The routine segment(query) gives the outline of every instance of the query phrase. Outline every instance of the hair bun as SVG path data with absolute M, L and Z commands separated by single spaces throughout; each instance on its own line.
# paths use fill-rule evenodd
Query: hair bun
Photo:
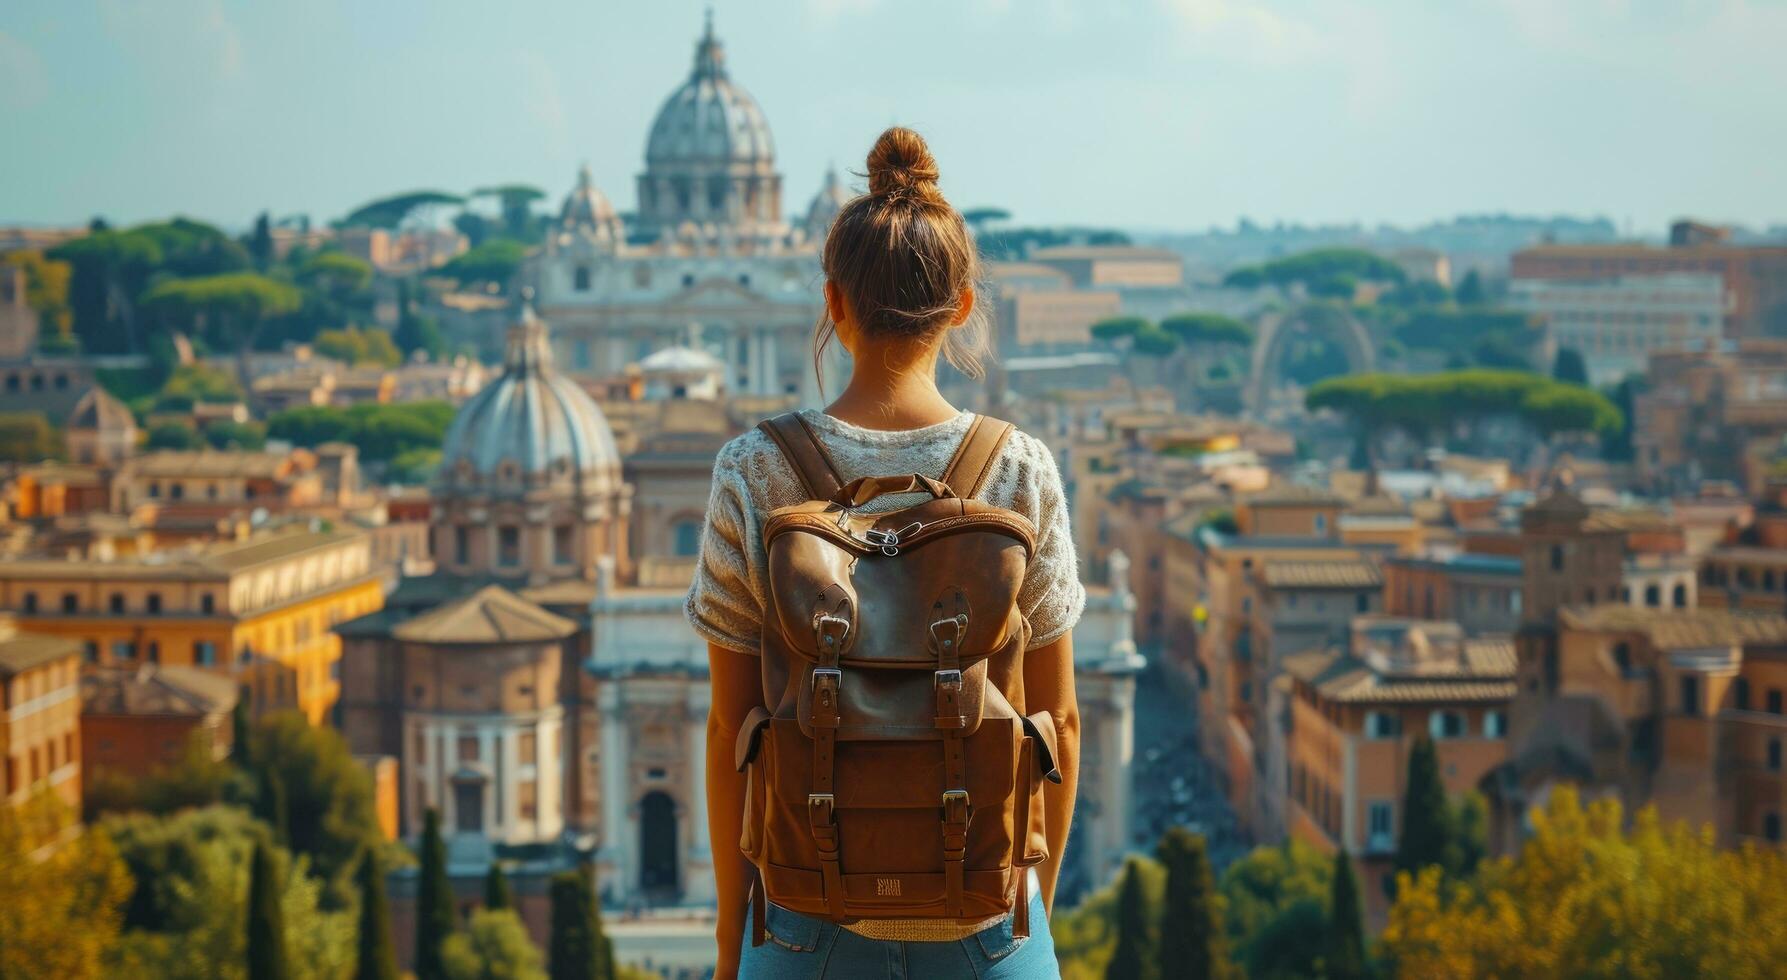
M 872 196 L 886 198 L 910 196 L 928 201 L 943 200 L 937 185 L 939 175 L 936 163 L 925 141 L 918 133 L 903 127 L 892 127 L 882 133 L 867 156 L 868 191 Z

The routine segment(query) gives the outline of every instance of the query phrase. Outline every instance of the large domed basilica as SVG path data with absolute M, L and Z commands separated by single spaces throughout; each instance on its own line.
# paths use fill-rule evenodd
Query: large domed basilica
M 656 350 L 693 340 L 728 366 L 728 389 L 752 395 L 796 395 L 810 403 L 818 397 L 806 349 L 822 306 L 817 248 L 846 194 L 833 172 L 803 212 L 807 219 L 791 224 L 783 211 L 783 182 L 767 117 L 753 97 L 733 78 L 710 17 L 687 75 L 664 101 L 645 139 L 643 172 L 637 176 L 637 213 L 624 223 L 584 169 L 562 207 L 557 225 L 530 269 L 543 316 L 553 324 L 555 341 L 568 371 L 611 378 Z

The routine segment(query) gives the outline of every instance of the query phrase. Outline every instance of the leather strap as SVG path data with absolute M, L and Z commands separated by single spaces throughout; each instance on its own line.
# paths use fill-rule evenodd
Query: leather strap
M 831 500 L 844 485 L 836 468 L 810 424 L 795 411 L 763 420 L 758 426 L 778 447 L 800 481 L 810 500 Z
M 1030 925 L 1028 915 L 1030 870 L 1027 868 L 1017 869 L 1019 879 L 1017 884 L 1013 910 L 1013 937 L 1017 939 L 1027 938 L 1030 934 Z
M 965 754 L 962 739 L 952 731 L 942 739 L 944 753 L 945 787 L 942 797 L 942 829 L 945 882 L 945 916 L 959 919 L 964 915 L 963 906 L 967 836 L 971 813 L 971 800 L 966 789 Z
M 839 660 L 848 631 L 848 621 L 822 614 L 814 619 L 819 662 L 811 671 L 812 692 L 809 722 L 813 730 L 812 787 L 808 800 L 809 823 L 821 864 L 825 896 L 831 917 L 840 921 L 844 916 L 844 896 L 839 854 L 840 846 L 834 790 L 835 751 L 842 678 Z
M 751 938 L 753 948 L 762 946 L 765 940 L 766 926 L 766 897 L 760 871 L 753 864 L 750 874 L 749 892 L 751 911 Z
M 896 476 L 862 477 L 852 481 L 831 498 L 833 502 L 848 508 L 858 507 L 884 494 L 927 493 L 938 499 L 955 496 L 953 492 L 946 484 L 919 474 Z
M 966 499 L 976 497 L 1014 427 L 1010 422 L 977 414 L 941 477 L 942 482 L 951 487 L 959 497 Z

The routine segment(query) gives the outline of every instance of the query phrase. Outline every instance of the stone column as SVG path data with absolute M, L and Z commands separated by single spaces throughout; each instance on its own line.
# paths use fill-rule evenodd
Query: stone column
M 708 834 L 708 805 L 706 793 L 706 721 L 711 701 L 711 689 L 708 681 L 694 681 L 689 684 L 686 697 L 687 719 L 687 763 L 685 768 L 690 784 L 687 797 L 690 801 L 685 865 L 682 874 L 685 901 L 707 903 L 715 900 L 716 894 L 713 872 L 714 857 Z
M 500 758 L 504 746 L 496 729 L 481 725 L 478 733 L 480 761 L 488 767 L 489 774 L 487 791 L 484 795 L 482 824 L 485 837 L 493 842 L 504 839 L 510 824 L 507 814 L 510 794 L 503 784 L 507 777 L 507 771 Z
M 602 818 L 599 857 L 609 870 L 608 886 L 616 900 L 623 899 L 634 891 L 637 885 L 637 832 L 628 799 L 630 757 L 621 681 L 610 678 L 602 680 L 599 695 L 601 715 L 602 748 L 601 752 Z
M 783 380 L 780 375 L 780 370 L 776 330 L 767 327 L 761 333 L 763 349 L 763 369 L 761 379 L 761 394 L 779 394 L 783 389 Z

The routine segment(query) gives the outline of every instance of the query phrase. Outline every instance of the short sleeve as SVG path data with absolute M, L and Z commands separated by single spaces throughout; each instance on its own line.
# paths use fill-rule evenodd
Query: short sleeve
M 755 655 L 759 652 L 764 599 L 754 584 L 760 579 L 753 566 L 760 563 L 754 546 L 744 479 L 735 454 L 723 450 L 716 463 L 692 586 L 685 602 L 685 614 L 696 630 L 713 643 L 731 650 Z
M 1019 595 L 1019 604 L 1032 629 L 1031 650 L 1049 644 L 1071 631 L 1079 620 L 1085 604 L 1085 589 L 1081 582 L 1066 497 L 1054 458 L 1040 442 L 1025 436 L 1026 449 L 1022 465 L 1031 472 L 1022 475 L 1031 490 L 1028 508 L 1037 533 L 1036 548 Z

